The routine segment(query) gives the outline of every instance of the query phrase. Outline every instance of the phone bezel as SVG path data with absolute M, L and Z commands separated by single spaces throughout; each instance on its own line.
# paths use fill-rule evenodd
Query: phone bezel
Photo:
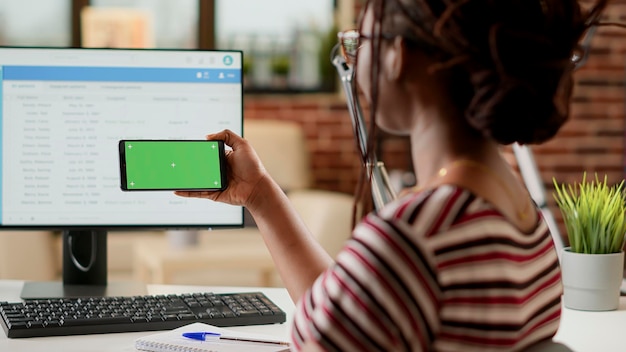
M 223 140 L 174 140 L 152 139 L 125 139 L 118 142 L 119 167 L 120 169 L 120 188 L 124 191 L 132 192 L 137 191 L 222 191 L 226 189 L 228 185 L 227 170 L 227 165 L 225 155 L 225 146 Z M 127 175 L 125 148 L 125 142 L 156 142 L 160 143 L 183 142 L 197 143 L 200 142 L 218 142 L 218 149 L 221 184 L 220 188 L 211 187 L 201 188 L 131 188 L 133 189 L 127 187 Z

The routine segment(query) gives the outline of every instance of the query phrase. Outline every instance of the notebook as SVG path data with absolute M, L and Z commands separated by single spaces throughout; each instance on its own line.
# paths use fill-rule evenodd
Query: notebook
M 290 351 L 288 343 L 271 336 L 260 334 L 244 333 L 217 327 L 202 323 L 194 323 L 169 331 L 153 334 L 138 338 L 135 342 L 135 349 L 140 351 L 163 352 L 247 352 L 251 351 L 260 352 L 285 352 Z M 183 336 L 184 332 L 215 332 L 220 334 L 229 340 L 214 338 L 210 338 L 204 341 L 191 339 Z M 250 340 L 271 341 L 280 343 L 251 342 Z

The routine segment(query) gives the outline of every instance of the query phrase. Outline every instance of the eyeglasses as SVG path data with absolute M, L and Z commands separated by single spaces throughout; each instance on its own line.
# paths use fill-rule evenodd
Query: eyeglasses
M 362 40 L 371 40 L 373 36 L 361 34 L 358 29 L 352 29 L 350 30 L 342 31 L 337 34 L 342 54 L 348 65 L 352 66 L 356 63 L 357 52 L 360 48 L 362 44 Z M 393 39 L 396 35 L 387 34 L 383 33 L 381 36 L 385 39 Z

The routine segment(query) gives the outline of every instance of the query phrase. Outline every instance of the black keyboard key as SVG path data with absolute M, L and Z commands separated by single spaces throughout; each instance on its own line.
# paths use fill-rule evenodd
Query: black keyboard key
M 180 320 L 196 320 L 197 318 L 198 317 L 194 314 L 188 313 L 184 314 L 179 314 L 178 316 Z
M 246 310 L 238 310 L 234 313 L 238 316 L 249 316 L 247 317 L 254 316 L 258 316 L 262 314 L 257 310 L 255 308 L 254 310 L 250 309 Z
M 14 322 L 10 322 L 9 324 L 9 328 L 12 329 L 24 329 L 28 328 L 28 326 L 27 322 L 21 321 L 18 321 Z
M 56 319 L 52 319 L 44 322 L 44 327 L 57 327 L 62 325 L 62 322 Z
M 33 321 L 29 321 L 28 326 L 30 328 L 42 328 L 44 326 L 44 322 L 40 320 L 31 320 Z
M 98 317 L 87 318 L 69 319 L 64 319 L 62 326 L 70 326 L 93 325 L 116 324 L 126 323 L 130 323 L 132 318 L 121 316 L 123 317 L 108 317 L 104 318 Z

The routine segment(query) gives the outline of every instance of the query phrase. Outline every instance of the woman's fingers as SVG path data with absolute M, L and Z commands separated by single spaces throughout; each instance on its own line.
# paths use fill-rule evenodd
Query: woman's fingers
M 228 129 L 226 129 L 219 132 L 207 135 L 204 137 L 208 140 L 223 140 L 225 144 L 235 149 L 244 141 L 240 136 Z

